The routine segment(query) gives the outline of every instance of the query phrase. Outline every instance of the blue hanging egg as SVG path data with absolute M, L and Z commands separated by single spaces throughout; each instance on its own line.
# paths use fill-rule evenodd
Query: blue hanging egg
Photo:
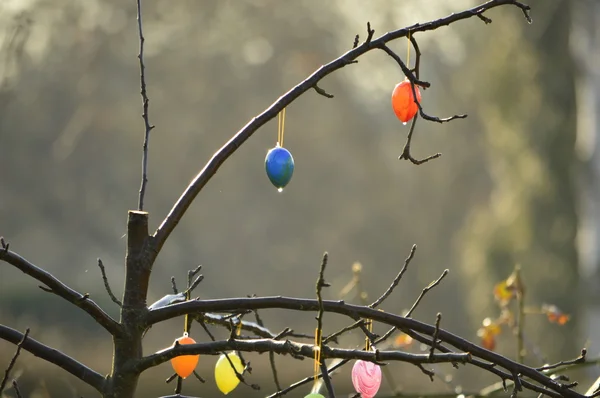
M 290 152 L 277 144 L 276 146 L 268 151 L 265 161 L 265 167 L 267 175 L 272 184 L 281 192 L 286 185 L 290 182 L 294 171 L 294 161 Z

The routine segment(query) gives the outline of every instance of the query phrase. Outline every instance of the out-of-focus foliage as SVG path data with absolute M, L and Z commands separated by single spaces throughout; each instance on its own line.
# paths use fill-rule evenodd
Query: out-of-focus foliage
M 374 297 L 386 289 L 414 242 L 419 246 L 415 260 L 385 311 L 400 311 L 409 307 L 422 288 L 448 267 L 451 275 L 424 300 L 414 317 L 432 322 L 437 311 L 444 313 L 443 326 L 474 340 L 481 321 L 493 307 L 492 287 L 519 262 L 532 299 L 555 303 L 572 315 L 576 306 L 575 209 L 573 179 L 574 103 L 573 66 L 567 47 L 570 20 L 567 1 L 549 0 L 532 4 L 535 23 L 528 26 L 517 9 L 505 8 L 488 13 L 495 23 L 486 26 L 476 18 L 417 37 L 423 54 L 422 77 L 433 85 L 421 94 L 427 113 L 442 116 L 468 112 L 470 118 L 441 125 L 420 121 L 412 148 L 416 158 L 442 151 L 443 157 L 419 167 L 398 160 L 408 129 L 398 122 L 390 107 L 391 88 L 403 78 L 396 64 L 384 53 L 371 53 L 320 83 L 336 97 L 331 101 L 310 91 L 287 109 L 286 145 L 296 160 L 295 176 L 282 195 L 277 193 L 264 174 L 264 156 L 276 139 L 276 120 L 258 132 L 221 169 L 200 195 L 165 247 L 154 269 L 150 302 L 169 293 L 172 274 L 183 286 L 185 271 L 201 263 L 206 278 L 198 290 L 201 297 L 285 294 L 312 297 L 321 253 L 330 252 L 328 297 L 335 297 L 351 276 L 351 263 L 363 263 L 364 287 Z M 126 210 L 136 207 L 140 176 L 143 127 L 139 94 L 138 43 L 134 1 L 13 0 L 0 2 L 0 233 L 10 241 L 12 248 L 115 312 L 103 289 L 94 260 L 101 256 L 116 294 L 122 287 Z M 221 145 L 246 122 L 321 65 L 349 49 L 357 32 L 364 39 L 367 20 L 378 34 L 473 6 L 473 0 L 400 2 L 235 0 L 203 1 L 143 1 L 150 120 L 156 127 L 151 136 L 147 207 L 155 228 L 198 170 Z M 0 321 L 20 328 L 30 326 L 34 337 L 53 344 L 106 373 L 110 371 L 111 341 L 82 316 L 54 297 L 47 296 L 23 275 L 3 265 L 0 269 Z M 536 329 L 534 321 L 528 332 L 552 361 L 573 355 L 583 342 L 575 337 L 556 343 L 567 327 Z M 309 333 L 313 328 L 313 314 L 263 314 L 275 331 L 287 326 Z M 154 352 L 182 333 L 180 321 L 152 328 L 146 339 L 146 352 Z M 140 397 L 172 389 L 154 381 L 169 376 L 168 365 L 150 371 L 140 387 Z M 400 385 L 409 390 L 425 388 L 420 373 L 408 366 L 394 365 Z M 254 377 L 266 392 L 274 388 L 264 357 L 253 358 Z M 308 362 L 280 371 L 286 384 L 312 371 Z M 40 379 L 49 367 L 29 358 L 24 376 Z M 200 357 L 199 374 L 208 376 L 217 358 Z M 513 342 L 501 340 L 496 350 L 512 356 Z M 341 318 L 326 319 L 326 332 L 344 324 Z M 0 342 L 0 359 L 7 358 L 13 347 Z M 462 369 L 455 383 L 474 381 Z M 405 57 L 406 40 L 391 46 Z M 358 332 L 342 344 L 359 344 L 362 339 Z M 190 380 L 186 391 L 206 391 Z M 197 341 L 207 338 L 198 327 L 192 334 Z M 447 388 L 439 381 L 426 388 Z M 66 385 L 80 385 L 64 375 Z M 403 373 L 418 375 L 405 380 Z

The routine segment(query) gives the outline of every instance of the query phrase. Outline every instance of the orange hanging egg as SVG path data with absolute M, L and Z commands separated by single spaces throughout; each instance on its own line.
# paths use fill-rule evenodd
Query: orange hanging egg
M 199 355 L 182 355 L 171 359 L 171 363 L 173 368 L 179 377 L 185 378 L 192 374 L 198 363 L 199 359 Z M 192 344 L 197 343 L 192 338 L 188 337 L 186 332 L 182 337 L 176 339 L 173 346 L 175 346 L 177 343 L 181 345 Z
M 405 124 L 412 119 L 418 111 L 418 106 L 414 99 L 414 97 L 410 81 L 406 79 L 395 86 L 392 95 L 392 107 L 398 119 Z M 418 86 L 415 85 L 415 90 L 418 102 L 420 103 L 421 99 L 421 95 Z

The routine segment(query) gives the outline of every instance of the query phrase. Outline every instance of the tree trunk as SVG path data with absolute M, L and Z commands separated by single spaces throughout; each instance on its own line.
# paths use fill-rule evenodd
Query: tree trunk
M 113 362 L 109 390 L 103 397 L 108 398 L 133 398 L 135 393 L 140 374 L 131 368 L 131 364 L 143 357 L 142 339 L 145 329 L 145 317 L 148 311 L 146 302 L 149 280 L 153 259 L 147 255 L 150 244 L 150 238 L 148 234 L 148 212 L 130 211 L 128 221 L 125 288 L 123 296 L 120 322 L 123 327 L 122 335 L 113 337 Z

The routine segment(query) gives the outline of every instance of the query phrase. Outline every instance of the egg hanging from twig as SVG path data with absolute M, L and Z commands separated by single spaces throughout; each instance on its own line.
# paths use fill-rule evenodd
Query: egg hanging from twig
M 171 363 L 173 368 L 179 377 L 185 378 L 192 374 L 198 363 L 199 359 L 199 355 L 181 355 L 171 359 Z M 183 336 L 175 340 L 174 345 L 179 344 L 179 345 L 196 344 L 195 340 L 189 337 L 185 332 Z
M 392 95 L 392 108 L 398 119 L 405 124 L 412 119 L 417 113 L 419 109 L 414 97 L 411 82 L 407 79 L 406 79 L 395 86 Z M 416 84 L 415 87 L 416 97 L 419 104 L 421 101 L 421 96 L 419 88 Z
M 267 175 L 272 184 L 281 192 L 286 185 L 290 182 L 294 171 L 294 160 L 290 152 L 286 149 L 277 144 L 274 148 L 270 149 L 267 154 L 265 160 L 265 167 Z

